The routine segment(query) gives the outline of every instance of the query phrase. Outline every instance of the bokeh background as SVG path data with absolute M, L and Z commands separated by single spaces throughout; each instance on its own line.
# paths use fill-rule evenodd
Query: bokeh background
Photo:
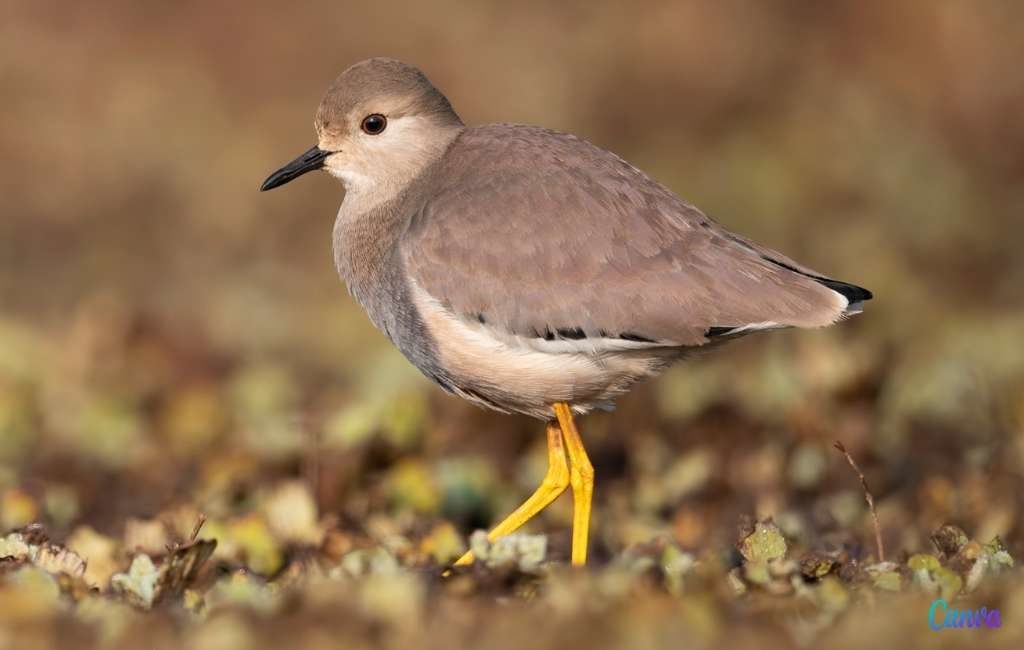
M 51 615 L 116 644 L 142 625 L 179 640 L 251 642 L 249 628 L 338 639 L 337 623 L 354 642 L 398 642 L 440 620 L 437 640 L 468 633 L 459 611 L 490 621 L 496 648 L 527 624 L 552 643 L 570 633 L 530 609 L 493 610 L 495 601 L 527 591 L 559 604 L 570 628 L 620 642 L 643 629 L 651 646 L 678 638 L 681 628 L 697 643 L 749 638 L 863 643 L 926 630 L 926 600 L 905 607 L 910 622 L 855 626 L 858 614 L 836 615 L 816 627 L 773 612 L 791 602 L 746 575 L 743 596 L 722 594 L 739 561 L 734 546 L 756 521 L 772 518 L 793 548 L 829 554 L 840 568 L 878 561 L 860 482 L 831 443 L 840 439 L 859 462 L 874 493 L 884 542 L 909 590 L 908 553 L 942 553 L 928 538 L 949 522 L 983 544 L 1000 535 L 1011 555 L 1021 556 L 1024 453 L 1024 220 L 1024 6 L 1011 2 L 563 2 L 55 3 L 6 1 L 0 39 L 0 533 L 36 522 L 91 562 L 87 581 L 105 591 L 139 548 L 158 558 L 203 514 L 219 548 L 194 595 L 244 573 L 261 595 L 312 556 L 331 567 L 356 552 L 383 553 L 400 567 L 384 587 L 350 586 L 327 622 L 305 599 L 289 617 L 209 610 L 199 622 L 118 609 L 116 629 L 46 606 L 19 619 L 37 643 L 54 642 Z M 357 60 L 382 54 L 421 66 L 467 123 L 522 122 L 571 131 L 626 158 L 728 226 L 833 276 L 871 288 L 876 296 L 863 315 L 830 330 L 753 336 L 674 369 L 581 424 L 598 472 L 592 555 L 597 572 L 666 548 L 723 569 L 681 597 L 655 580 L 615 635 L 606 609 L 563 611 L 596 587 L 577 578 L 484 578 L 454 595 L 430 573 L 528 494 L 545 470 L 542 426 L 528 419 L 486 413 L 431 386 L 375 331 L 336 277 L 330 249 L 330 227 L 344 191 L 318 174 L 266 195 L 256 191 L 267 174 L 313 144 L 312 112 L 333 76 Z M 529 528 L 545 534 L 553 567 L 567 558 L 571 507 L 566 497 Z M 1003 639 L 1024 621 L 1024 593 L 1011 587 L 991 598 L 1005 599 Z M 864 574 L 850 569 L 834 582 L 862 607 Z M 25 602 L 23 581 L 6 584 L 3 602 Z M 429 610 L 434 595 L 464 606 Z M 395 611 L 389 588 L 406 595 Z

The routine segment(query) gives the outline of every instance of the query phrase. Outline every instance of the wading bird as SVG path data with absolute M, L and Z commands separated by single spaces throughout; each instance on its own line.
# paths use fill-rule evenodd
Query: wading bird
M 729 231 L 619 157 L 574 136 L 532 126 L 501 124 L 466 127 L 446 98 L 416 67 L 379 57 L 351 66 L 331 84 L 315 115 L 316 145 L 268 177 L 260 190 L 274 189 L 310 171 L 322 169 L 341 181 L 346 191 L 333 231 L 334 262 L 341 277 L 373 322 L 417 368 L 446 390 L 493 410 L 529 415 L 547 422 L 549 470 L 536 492 L 488 534 L 492 541 L 519 528 L 571 486 L 574 504 L 572 564 L 585 564 L 594 473 L 573 417 L 609 405 L 638 380 L 655 374 L 693 350 L 763 329 L 824 327 L 860 310 L 870 291 L 823 275 Z M 471 563 L 469 552 L 455 564 Z

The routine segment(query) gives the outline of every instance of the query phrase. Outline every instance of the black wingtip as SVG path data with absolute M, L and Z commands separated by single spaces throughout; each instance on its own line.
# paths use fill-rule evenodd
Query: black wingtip
M 869 300 L 873 298 L 873 294 L 870 290 L 848 283 L 820 276 L 802 271 L 789 264 L 773 258 L 765 254 L 761 254 L 761 258 L 776 265 L 814 280 L 832 290 L 837 292 L 846 297 L 850 305 Z
M 828 279 L 818 279 L 819 282 L 830 289 L 839 293 L 845 297 L 851 305 L 873 299 L 873 294 L 870 290 L 851 284 L 839 281 Z

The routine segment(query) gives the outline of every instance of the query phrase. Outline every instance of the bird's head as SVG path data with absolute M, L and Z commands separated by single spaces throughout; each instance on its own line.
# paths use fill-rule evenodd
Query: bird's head
M 439 156 L 463 128 L 463 124 L 447 100 L 417 68 L 391 59 L 373 58 L 356 64 L 346 70 L 331 84 L 317 110 L 313 125 L 319 138 L 316 145 L 268 177 L 260 189 L 264 191 L 278 187 L 310 171 L 322 169 L 341 180 L 348 193 L 382 192 L 390 194 L 418 175 L 428 164 Z

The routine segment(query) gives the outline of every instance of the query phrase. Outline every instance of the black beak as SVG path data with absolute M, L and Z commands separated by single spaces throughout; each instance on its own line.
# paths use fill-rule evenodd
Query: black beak
M 260 191 L 267 191 L 283 185 L 300 176 L 310 171 L 321 169 L 327 156 L 334 152 L 320 150 L 317 146 L 313 146 L 297 158 L 271 174 L 260 187 Z

